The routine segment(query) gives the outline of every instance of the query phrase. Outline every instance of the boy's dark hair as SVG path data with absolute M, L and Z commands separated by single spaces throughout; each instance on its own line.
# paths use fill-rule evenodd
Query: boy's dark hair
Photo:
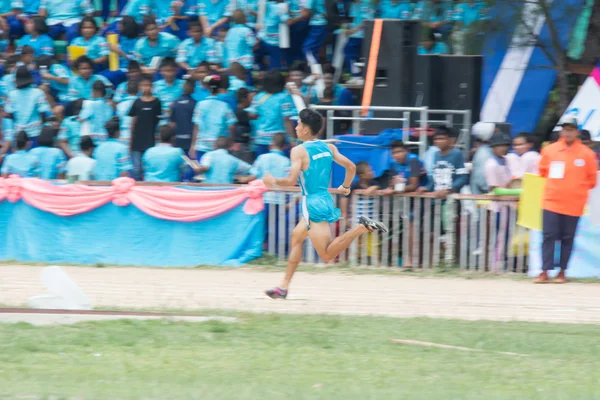
M 21 48 L 21 55 L 34 55 L 34 49 L 32 46 L 26 45 Z
M 294 62 L 290 68 L 290 72 L 295 71 L 301 72 L 305 75 L 310 73 L 310 69 L 308 65 L 305 61 L 299 61 L 299 60 Z
M 175 59 L 172 57 L 165 57 L 161 62 L 159 68 L 160 69 L 167 67 L 177 68 L 177 64 Z
M 143 19 L 142 25 L 143 27 L 143 31 L 144 31 L 151 25 L 157 25 L 157 23 L 154 17 L 150 16 L 145 16 Z
M 48 126 L 44 126 L 41 131 L 39 136 L 38 137 L 38 145 L 44 147 L 52 147 L 54 144 L 54 140 L 56 132 L 56 130 L 52 127 Z
M 118 135 L 120 128 L 120 121 L 118 117 L 113 117 L 105 124 L 105 128 L 107 132 L 109 138 L 116 138 Z
M 328 99 L 333 99 L 334 97 L 334 90 L 333 86 L 331 87 L 326 87 L 323 92 L 323 98 Z
M 173 128 L 169 125 L 162 125 L 159 129 L 160 138 L 162 143 L 171 143 L 175 135 L 175 132 Z
M 263 89 L 268 93 L 273 94 L 281 92 L 285 86 L 285 80 L 283 76 L 279 70 L 274 69 L 269 71 L 264 75 L 263 82 Z
M 105 97 L 106 95 L 106 89 L 105 84 L 100 80 L 98 80 L 93 83 L 92 88 L 93 92 L 97 93 L 101 95 L 101 97 Z
M 455 137 L 454 132 L 450 127 L 446 126 L 440 126 L 442 127 L 438 127 L 435 131 L 434 136 L 446 136 L 450 138 L 451 138 Z
M 395 140 L 391 142 L 390 146 L 392 150 L 399 148 L 407 149 L 407 147 L 403 141 L 399 140 Z
M 240 103 L 246 100 L 249 96 L 250 92 L 248 88 L 241 87 L 236 93 L 236 99 L 238 103 Z
M 79 115 L 83 106 L 84 100 L 83 98 L 79 98 L 72 102 L 71 106 L 72 114 L 75 116 Z
M 236 25 L 242 25 L 246 23 L 246 16 L 243 10 L 238 8 L 233 13 L 233 14 L 232 18 Z
M 129 72 L 134 71 L 141 71 L 141 67 L 138 61 L 136 60 L 132 60 L 129 62 L 128 69 Z
M 303 109 L 299 114 L 299 120 L 305 125 L 309 127 L 313 136 L 317 136 L 320 132 L 323 126 L 323 117 L 317 112 L 313 110 L 309 109 Z
M 138 37 L 140 32 L 139 31 L 139 26 L 135 20 L 132 16 L 124 15 L 126 16 L 122 16 L 121 23 L 122 28 L 120 34 L 130 39 L 134 39 Z
M 187 79 L 184 84 L 183 89 L 184 94 L 189 95 L 191 95 L 195 90 L 196 82 L 192 79 Z
M 32 18 L 32 22 L 34 26 L 35 31 L 40 35 L 47 34 L 49 30 L 45 18 L 40 16 L 33 16 Z
M 140 83 L 143 82 L 148 82 L 148 81 L 152 83 L 153 81 L 153 77 L 151 75 L 147 74 L 142 74 L 139 81 Z
M 24 131 L 20 131 L 16 136 L 16 144 L 18 149 L 23 151 L 26 147 L 29 140 L 29 138 L 26 132 Z
M 536 138 L 532 133 L 528 132 L 520 132 L 519 134 L 514 137 L 516 138 L 520 138 L 524 139 L 527 143 L 533 145 L 531 146 L 536 146 L 537 143 Z
M 230 137 L 228 136 L 220 136 L 216 141 L 215 145 L 215 149 L 223 149 L 228 150 L 232 145 L 232 141 Z
M 93 70 L 93 62 L 91 58 L 85 55 L 78 57 L 74 64 L 75 69 L 77 70 L 84 64 L 88 64 Z
M 359 176 L 367 172 L 370 167 L 369 163 L 364 161 L 363 161 L 356 163 L 356 174 Z
M 332 64 L 326 64 L 322 66 L 323 70 L 323 74 L 330 74 L 335 75 L 336 69 Z
M 208 75 L 204 80 L 205 83 L 212 95 L 217 95 L 218 91 L 221 86 L 221 77 L 217 75 Z
M 79 35 L 79 36 L 83 36 L 82 34 L 83 24 L 87 22 L 92 23 L 95 28 L 95 33 L 98 33 L 99 29 L 98 25 L 96 22 L 95 18 L 91 16 L 86 16 L 81 20 L 78 31 Z
M 129 80 L 127 84 L 127 93 L 128 95 L 137 96 L 139 92 L 139 80 L 137 79 L 131 79 L 133 80 Z
M 22 89 L 31 86 L 34 82 L 33 77 L 27 66 L 24 65 L 17 68 L 15 76 L 15 85 L 17 89 Z
M 222 89 L 227 90 L 229 87 L 229 75 L 225 74 L 220 74 L 220 83 L 219 88 Z
M 580 139 L 583 141 L 591 141 L 591 134 L 589 130 L 587 130 L 583 129 L 585 130 L 580 130 Z
M 86 135 L 86 136 L 81 137 L 80 144 L 80 149 L 83 151 L 87 151 L 93 149 L 95 146 L 91 137 Z
M 278 133 L 273 136 L 272 141 L 272 146 L 278 149 L 282 149 L 285 147 L 286 143 L 286 138 L 285 134 L 281 133 Z
M 199 30 L 203 31 L 203 28 L 200 22 L 196 19 L 189 21 L 188 26 L 188 30 L 197 29 L 201 29 Z

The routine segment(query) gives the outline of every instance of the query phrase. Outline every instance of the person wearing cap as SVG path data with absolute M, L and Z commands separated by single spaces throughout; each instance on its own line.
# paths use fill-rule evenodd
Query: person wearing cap
M 506 134 L 499 132 L 495 132 L 490 141 L 490 146 L 492 150 L 492 156 L 485 162 L 484 173 L 489 192 L 490 191 L 497 187 L 502 188 L 507 188 L 511 180 L 511 174 L 507 164 L 507 160 L 506 158 L 510 145 L 510 138 Z
M 482 122 L 477 122 L 472 129 L 472 135 L 480 143 L 472 159 L 472 170 L 470 178 L 470 188 L 472 194 L 486 194 L 489 192 L 489 188 L 485 173 L 485 167 L 488 160 L 494 157 L 489 142 L 494 134 L 496 127 L 494 123 Z
M 539 167 L 540 175 L 546 179 L 543 197 L 543 233 L 542 256 L 543 270 L 534 283 L 549 283 L 548 271 L 555 269 L 554 257 L 556 241 L 560 241 L 560 271 L 554 282 L 559 283 L 566 283 L 565 275 L 572 249 L 578 221 L 584 210 L 588 197 L 588 193 L 596 184 L 597 165 L 595 153 L 582 143 L 579 137 L 578 124 L 575 118 L 567 116 L 561 120 L 559 124 L 562 128 L 559 140 L 543 149 Z

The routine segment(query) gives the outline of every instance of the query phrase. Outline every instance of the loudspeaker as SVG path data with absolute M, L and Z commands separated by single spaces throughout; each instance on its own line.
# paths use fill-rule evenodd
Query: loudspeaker
M 438 109 L 442 108 L 442 87 L 441 83 L 442 69 L 442 62 L 439 55 L 419 55 L 416 57 L 415 78 L 415 86 L 414 97 L 411 106 L 419 107 L 426 106 L 432 109 Z
M 371 106 L 412 106 L 415 87 L 415 64 L 419 39 L 419 22 L 385 19 L 383 21 L 375 79 L 371 102 Z M 361 51 L 362 56 L 365 60 L 365 68 L 363 68 L 363 77 L 364 79 L 369 68 L 369 58 L 374 26 L 374 20 L 367 20 L 364 27 L 365 33 Z M 366 134 L 376 134 L 387 128 L 399 128 L 402 124 L 398 121 L 366 121 L 363 125 Z M 393 116 L 380 113 L 376 116 L 389 117 Z
M 481 103 L 481 92 L 482 56 L 445 56 L 440 56 L 442 70 L 441 71 L 442 101 L 442 109 L 451 110 L 462 110 L 466 109 L 471 110 L 471 123 L 479 122 Z

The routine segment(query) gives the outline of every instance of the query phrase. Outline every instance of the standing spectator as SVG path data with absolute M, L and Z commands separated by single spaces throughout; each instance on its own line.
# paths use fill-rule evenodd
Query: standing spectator
M 468 175 L 464 165 L 464 160 L 462 152 L 454 147 L 454 140 L 456 136 L 450 128 L 446 127 L 441 127 L 436 130 L 434 138 L 434 144 L 439 150 L 434 157 L 433 163 L 432 178 L 428 183 L 426 191 L 435 193 L 438 198 L 445 199 L 450 193 L 459 193 L 463 186 L 467 183 Z M 425 192 L 422 186 L 418 191 Z
M 489 193 L 489 187 L 486 180 L 485 171 L 485 166 L 488 160 L 493 157 L 493 154 L 489 142 L 493 135 L 495 128 L 495 124 L 483 122 L 479 122 L 474 125 L 472 130 L 473 136 L 479 143 L 479 145 L 472 159 L 472 171 L 470 179 L 470 185 L 471 193 L 477 195 Z
M 310 73 L 310 69 L 305 61 L 296 61 L 289 69 L 289 80 L 295 84 L 296 88 L 306 104 L 310 102 L 312 94 L 312 86 L 304 83 L 304 80 L 308 77 Z
M 263 82 L 263 86 L 264 92 L 258 93 L 254 98 L 252 105 L 248 110 L 251 119 L 256 119 L 255 153 L 256 157 L 269 152 L 269 146 L 274 135 L 278 133 L 287 133 L 288 139 L 294 135 L 294 129 L 290 117 L 294 116 L 296 113 L 292 98 L 284 89 L 285 82 L 281 74 L 278 70 L 266 72 Z
M 539 167 L 540 175 L 546 178 L 543 200 L 543 234 L 542 257 L 543 271 L 534 282 L 543 283 L 549 282 L 548 271 L 553 270 L 555 266 L 554 259 L 556 242 L 560 240 L 560 271 L 554 283 L 566 283 L 565 275 L 572 249 L 578 221 L 584 210 L 588 197 L 588 191 L 595 187 L 597 176 L 597 168 L 596 157 L 592 150 L 582 144 L 578 137 L 578 124 L 576 119 L 572 117 L 565 117 L 559 122 L 562 128 L 558 142 L 547 146 L 542 151 Z
M 177 182 L 181 181 L 182 172 L 186 165 L 183 159 L 184 151 L 180 148 L 174 146 L 176 138 L 175 133 L 172 127 L 165 125 L 160 128 L 160 135 L 161 143 L 149 149 L 145 152 L 143 157 L 144 175 L 144 180 L 151 182 Z
M 31 73 L 26 66 L 21 66 L 17 68 L 15 82 L 17 88 L 9 92 L 6 104 L 5 111 L 14 122 L 14 127 L 15 131 L 25 131 L 32 143 L 32 147 L 37 147 L 37 137 L 39 136 L 44 118 L 52 115 L 51 111 L 44 92 L 33 85 L 34 82 Z
M 409 0 L 382 0 L 379 5 L 379 10 L 380 18 L 387 19 L 391 19 L 410 20 L 413 18 L 414 4 Z
M 120 127 L 120 122 L 118 118 L 114 117 L 106 123 L 105 129 L 108 134 L 108 139 L 96 147 L 93 154 L 96 164 L 93 171 L 94 179 L 102 181 L 111 181 L 119 177 L 129 176 L 132 169 L 132 165 L 129 155 L 129 147 L 119 141 Z
M 234 61 L 242 65 L 246 70 L 252 70 L 254 63 L 254 57 L 253 50 L 257 43 L 257 41 L 253 30 L 246 25 L 246 16 L 242 10 L 239 9 L 234 12 L 233 17 L 235 24 L 231 29 L 229 29 L 225 38 L 225 42 L 226 56 L 224 62 L 224 67 L 228 68 Z
M 492 150 L 492 157 L 488 159 L 485 163 L 484 171 L 488 189 L 490 192 L 497 188 L 507 188 L 511 180 L 511 175 L 506 156 L 507 156 L 510 145 L 510 138 L 506 135 L 500 132 L 495 132 L 489 144 Z
M 170 114 L 171 104 L 183 94 L 183 80 L 179 79 L 176 79 L 178 69 L 174 58 L 168 57 L 162 60 L 160 67 L 160 74 L 165 78 L 154 82 L 153 89 L 154 94 L 160 101 L 163 108 L 162 115 L 166 118 L 168 118 Z M 161 125 L 166 124 L 168 120 L 163 118 Z
M 105 87 L 111 87 L 111 83 L 104 76 L 93 74 L 94 68 L 93 60 L 86 56 L 80 56 L 74 64 L 75 70 L 79 73 L 69 78 L 68 92 L 64 99 L 68 101 L 73 101 L 77 99 L 82 98 L 87 100 L 92 99 L 92 86 L 97 81 L 101 81 Z
M 238 175 L 246 175 L 250 172 L 251 165 L 231 155 L 229 152 L 232 148 L 233 143 L 230 137 L 221 136 L 216 141 L 214 151 L 207 152 L 202 158 L 199 173 L 206 172 L 206 178 L 205 183 L 218 184 L 230 184 L 234 183 L 234 178 Z
M 307 3 L 305 11 L 304 9 L 305 16 L 310 16 L 308 34 L 306 39 L 303 44 L 303 50 L 306 55 L 311 55 L 319 63 L 321 49 L 329 35 L 327 16 L 326 0 L 308 0 Z
M 198 11 L 203 30 L 207 37 L 217 37 L 221 27 L 227 24 L 232 14 L 231 3 L 227 0 L 199 0 L 198 5 Z
M 357 62 L 361 54 L 362 43 L 364 38 L 364 21 L 373 19 L 375 14 L 375 9 L 373 6 L 373 0 L 353 0 L 350 9 L 350 15 L 352 21 L 348 30 L 343 31 L 349 38 L 347 43 L 344 49 L 346 69 L 353 72 L 353 75 L 359 75 L 354 72 L 353 64 Z
M 198 21 L 190 21 L 188 32 L 189 37 L 181 42 L 178 47 L 176 61 L 178 63 L 179 67 L 189 72 L 198 67 L 201 63 L 206 61 L 211 63 L 216 62 L 216 47 L 215 40 L 209 37 L 203 37 L 202 26 Z
M 240 147 L 233 153 L 235 156 L 248 163 L 252 163 L 254 160 L 254 154 L 251 150 L 250 145 L 252 138 L 252 126 L 249 113 L 246 109 L 250 107 L 252 96 L 247 88 L 241 88 L 236 92 L 237 107 L 235 115 L 237 120 L 235 127 L 235 139 L 236 145 Z
M 290 46 L 286 53 L 287 65 L 288 67 L 299 61 L 303 61 L 305 57 L 302 50 L 302 46 L 308 34 L 308 25 L 310 17 L 310 12 L 305 9 L 303 0 L 292 0 L 288 2 L 289 6 L 289 19 L 285 22 L 290 28 Z
M 84 101 L 79 117 L 79 120 L 82 124 L 82 133 L 91 136 L 96 146 L 106 140 L 107 134 L 105 127 L 107 123 L 114 115 L 114 111 L 112 107 L 106 99 L 106 88 L 103 82 L 97 80 L 93 85 L 93 99 Z
M 209 97 L 211 93 L 205 86 L 204 81 L 210 72 L 210 65 L 207 61 L 202 62 L 193 70 L 192 75 L 193 78 L 196 82 L 196 86 L 194 92 L 192 96 L 197 102 L 199 102 Z
M 30 154 L 27 150 L 30 143 L 27 133 L 24 131 L 20 131 L 16 137 L 16 143 L 17 151 L 7 156 L 1 166 L 0 173 L 2 177 L 7 177 L 12 174 L 15 174 L 21 177 L 34 177 L 36 172 L 38 162 L 36 157 Z
M 93 16 L 94 8 L 90 0 L 41 0 L 39 12 L 41 16 L 46 18 L 48 26 L 50 27 L 49 34 L 54 40 L 58 39 L 65 33 L 67 41 L 71 42 L 78 34 L 80 22 L 84 16 Z
M 264 20 L 264 26 L 257 26 L 258 32 L 258 37 L 260 40 L 259 46 L 255 54 L 256 63 L 260 66 L 262 70 L 281 69 L 282 53 L 279 44 L 279 24 L 284 23 L 290 18 L 287 9 L 287 4 L 279 2 L 275 0 L 269 0 L 266 4 L 266 10 Z M 263 61 L 268 57 L 268 62 Z
M 37 158 L 37 176 L 42 179 L 55 179 L 62 178 L 64 174 L 67 160 L 64 153 L 61 149 L 54 147 L 54 139 L 56 132 L 55 128 L 46 125 L 42 130 L 38 140 L 38 147 L 32 149 L 29 153 Z
M 21 53 L 22 48 L 27 45 L 32 47 L 34 50 L 34 56 L 39 57 L 43 55 L 54 56 L 54 41 L 47 35 L 48 31 L 48 27 L 44 18 L 39 16 L 35 16 L 32 18 L 25 21 L 25 28 L 27 35 L 23 36 L 19 41 L 19 46 L 16 52 L 17 54 Z
M 95 168 L 96 162 L 92 157 L 94 146 L 93 140 L 88 136 L 83 136 L 80 141 L 79 148 L 82 150 L 78 154 L 69 160 L 66 167 L 66 172 L 67 178 L 75 177 L 75 180 L 86 181 L 93 178 L 92 172 Z
M 194 131 L 194 121 L 193 123 L 194 111 L 197 103 L 191 96 L 194 90 L 195 84 L 193 80 L 189 79 L 184 83 L 183 95 L 174 102 L 171 110 L 170 121 L 172 127 L 174 128 L 176 140 L 175 145 L 183 150 L 185 154 L 189 154 L 191 147 L 193 131 Z
M 423 25 L 437 32 L 444 34 L 449 32 L 450 24 L 452 20 L 453 8 L 453 0 L 420 0 L 416 5 L 414 10 L 413 19 L 422 21 Z
M 92 60 L 94 67 L 94 72 L 98 73 L 106 69 L 107 66 L 108 56 L 110 52 L 106 39 L 98 34 L 99 29 L 95 19 L 91 17 L 84 17 L 79 28 L 79 36 L 72 41 L 71 45 L 85 48 L 86 52 L 86 56 Z
M 129 114 L 132 118 L 131 123 L 131 132 L 130 149 L 133 168 L 133 177 L 137 180 L 141 180 L 142 176 L 142 156 L 145 151 L 154 146 L 156 131 L 162 111 L 160 100 L 153 95 L 152 90 L 152 77 L 147 75 L 143 75 L 140 81 L 140 88 L 142 92 L 142 96 L 135 101 L 131 107 Z
M 131 123 L 132 117 L 129 116 L 130 111 L 138 96 L 139 88 L 139 80 L 134 80 L 129 82 L 127 89 L 127 96 L 117 104 L 116 110 L 116 114 L 120 122 L 120 134 L 118 140 L 129 147 L 131 136 Z
M 236 120 L 235 116 L 227 103 L 217 99 L 217 95 L 221 84 L 221 78 L 217 75 L 213 75 L 206 78 L 211 94 L 208 98 L 197 103 L 194 112 L 193 122 L 195 123 L 190 152 L 190 157 L 200 160 L 205 153 L 214 149 L 214 145 L 218 138 L 224 136 L 228 137 L 235 135 L 234 126 Z
M 512 142 L 513 146 L 513 153 L 509 153 L 506 157 L 507 162 L 511 175 L 511 179 L 522 179 L 526 173 L 537 174 L 538 172 L 538 167 L 540 156 L 538 152 L 533 149 L 535 143 L 535 139 L 533 135 L 529 133 L 522 132 L 513 138 Z
M 145 36 L 140 38 L 136 43 L 134 50 L 135 57 L 142 67 L 142 72 L 146 74 L 154 74 L 162 58 L 169 57 L 176 57 L 177 53 L 177 49 L 180 43 L 179 39 L 171 34 L 159 31 L 156 21 L 151 16 L 144 18 L 144 32 Z
M 80 152 L 81 130 L 81 123 L 79 120 L 79 115 L 83 106 L 84 99 L 78 99 L 72 103 L 72 111 L 73 115 L 66 118 L 61 123 L 58 136 L 59 146 L 70 160 L 72 158 Z

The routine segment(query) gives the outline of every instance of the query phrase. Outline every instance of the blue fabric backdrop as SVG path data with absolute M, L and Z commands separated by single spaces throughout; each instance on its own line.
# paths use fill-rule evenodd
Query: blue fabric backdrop
M 120 207 L 110 204 L 74 217 L 60 217 L 34 208 L 21 201 L 14 203 L 0 202 L 0 260 L 15 260 L 29 262 L 90 264 L 159 266 L 168 267 L 207 265 L 239 266 L 261 255 L 264 236 L 264 213 L 253 215 L 244 214 L 242 204 L 224 214 L 207 220 L 191 223 L 165 221 L 146 215 L 134 206 Z

